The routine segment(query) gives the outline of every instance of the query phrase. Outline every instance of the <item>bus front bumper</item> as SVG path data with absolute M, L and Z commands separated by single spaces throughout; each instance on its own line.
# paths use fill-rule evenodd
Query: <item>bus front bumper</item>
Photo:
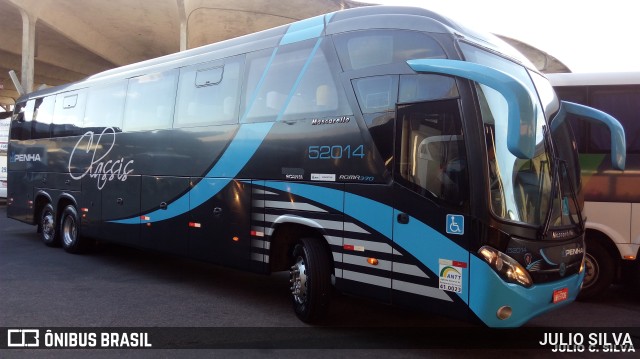
M 470 293 L 469 306 L 478 318 L 489 327 L 517 327 L 521 326 L 531 319 L 548 311 L 560 308 L 574 301 L 580 290 L 584 276 L 584 272 L 569 276 L 561 280 L 548 283 L 536 284 L 528 288 L 512 283 L 505 282 L 486 262 L 472 255 L 471 264 Z

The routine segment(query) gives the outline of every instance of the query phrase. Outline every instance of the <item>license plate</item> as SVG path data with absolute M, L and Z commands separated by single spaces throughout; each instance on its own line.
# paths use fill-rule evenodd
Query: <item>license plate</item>
M 563 289 L 554 290 L 553 295 L 553 303 L 555 304 L 564 301 L 568 299 L 568 295 L 569 293 L 568 288 L 561 288 Z

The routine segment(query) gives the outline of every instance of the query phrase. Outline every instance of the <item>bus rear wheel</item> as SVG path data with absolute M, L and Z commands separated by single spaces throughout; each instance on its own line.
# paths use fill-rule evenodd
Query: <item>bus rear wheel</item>
M 302 238 L 295 246 L 293 250 L 293 264 L 290 269 L 290 278 L 292 298 L 294 310 L 298 318 L 304 322 L 311 323 L 318 321 L 325 313 L 329 304 L 331 289 L 330 264 L 327 252 L 319 240 L 312 238 Z
M 63 249 L 70 253 L 80 253 L 83 249 L 83 243 L 79 234 L 79 219 L 77 211 L 73 205 L 68 205 L 63 210 L 60 222 L 60 230 L 59 232 L 61 237 Z
M 40 213 L 39 225 L 39 229 L 40 237 L 43 243 L 48 246 L 53 247 L 59 246 L 60 240 L 58 234 L 56 230 L 56 222 L 55 213 L 52 204 L 46 204 Z
M 615 276 L 615 264 L 613 259 L 607 250 L 596 241 L 591 240 L 587 242 L 585 260 L 585 276 L 582 288 L 577 299 L 586 300 L 597 299 L 609 288 L 613 281 Z

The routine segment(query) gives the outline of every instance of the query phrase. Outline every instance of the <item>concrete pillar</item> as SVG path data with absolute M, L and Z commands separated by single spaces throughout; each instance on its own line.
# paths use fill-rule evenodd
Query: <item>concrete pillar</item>
M 21 8 L 20 11 L 22 17 L 23 25 L 22 48 L 22 59 L 21 80 L 22 86 L 27 93 L 33 92 L 34 76 L 35 40 L 36 26 L 37 18 L 25 10 Z
M 180 51 L 185 51 L 187 48 L 187 36 L 188 32 L 187 25 L 187 18 L 184 0 L 177 0 L 179 18 L 180 20 Z

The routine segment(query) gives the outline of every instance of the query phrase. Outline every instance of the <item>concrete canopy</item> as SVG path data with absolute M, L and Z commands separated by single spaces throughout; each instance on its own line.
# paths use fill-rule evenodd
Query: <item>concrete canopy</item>
M 279 1 L 271 0 L 169 0 L 0 0 L 0 12 L 2 19 L 0 35 L 0 106 L 12 105 L 19 95 L 8 75 L 8 70 L 14 70 L 21 76 L 24 88 L 23 53 L 31 51 L 23 49 L 23 28 L 35 23 L 35 39 L 33 47 L 33 66 L 32 89 L 36 89 L 43 85 L 54 86 L 79 80 L 90 75 L 109 69 L 235 37 L 341 9 L 363 6 L 363 2 L 348 0 L 295 0 Z M 539 57 L 540 52 L 528 47 L 528 51 Z
M 53 86 L 75 81 L 104 70 L 176 52 L 181 51 L 181 25 L 185 30 L 182 35 L 185 48 L 191 48 L 235 37 L 341 9 L 362 6 L 348 0 L 298 0 L 276 1 L 248 0 L 12 0 L 0 0 L 0 13 L 2 17 L 0 36 L 0 105 L 12 105 L 18 94 L 8 74 L 9 69 L 21 75 L 22 64 L 23 11 L 35 20 L 35 56 L 33 90 L 44 84 Z

